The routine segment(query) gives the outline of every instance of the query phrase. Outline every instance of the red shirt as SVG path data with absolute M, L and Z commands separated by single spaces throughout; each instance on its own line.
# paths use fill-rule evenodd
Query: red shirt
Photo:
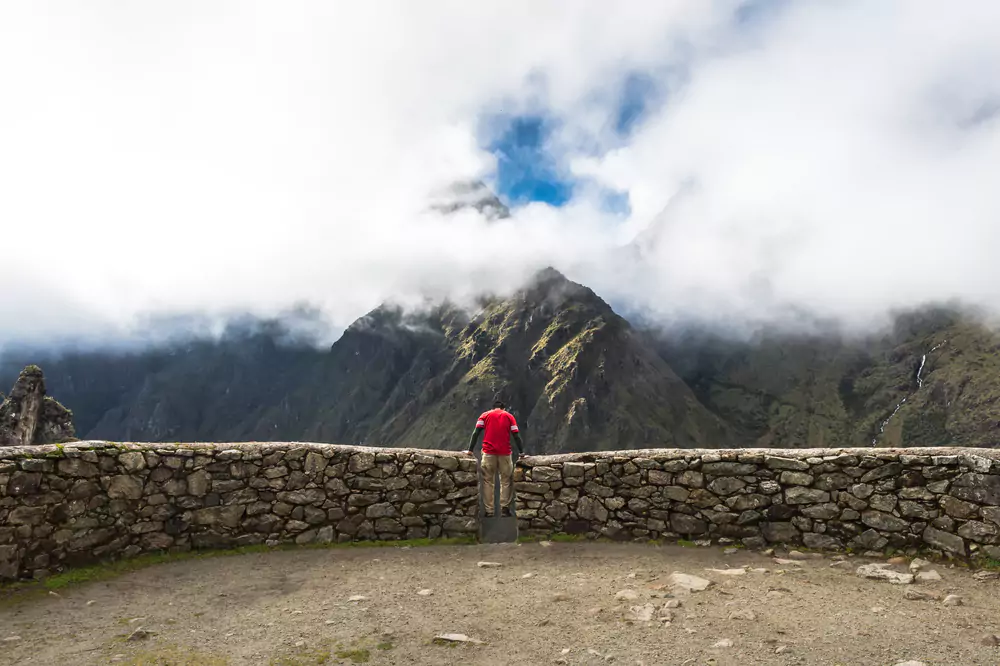
M 484 454 L 499 455 L 508 455 L 512 453 L 510 442 L 511 433 L 518 433 L 518 427 L 514 418 L 511 414 L 499 408 L 481 414 L 476 424 L 476 429 L 485 429 L 482 448 Z

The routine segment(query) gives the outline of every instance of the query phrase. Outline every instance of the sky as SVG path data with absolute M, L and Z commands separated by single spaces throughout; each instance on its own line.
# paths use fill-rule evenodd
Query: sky
M 386 298 L 410 303 L 512 289 L 537 269 L 551 264 L 623 309 L 662 322 L 695 321 L 747 328 L 765 323 L 792 326 L 805 313 L 860 328 L 879 324 L 890 311 L 950 299 L 1000 311 L 1000 189 L 993 184 L 1000 160 L 1000 4 L 981 1 L 877 0 L 671 0 L 609 4 L 586 0 L 296 2 L 63 0 L 0 5 L 0 343 L 112 339 L 159 321 L 317 308 L 334 333 Z M 485 182 L 511 207 L 512 217 L 490 221 L 470 209 L 447 216 L 428 207 L 430 192 L 470 179 Z

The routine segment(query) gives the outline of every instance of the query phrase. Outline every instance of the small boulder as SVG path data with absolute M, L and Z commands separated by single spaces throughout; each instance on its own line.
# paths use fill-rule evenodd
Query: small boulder
M 904 594 L 905 599 L 913 601 L 930 601 L 939 599 L 936 595 L 910 588 Z
M 485 561 L 481 561 L 476 564 L 480 568 L 499 568 L 503 566 L 502 563 L 496 562 Z
M 713 584 L 712 581 L 697 576 L 675 572 L 670 575 L 669 580 L 671 585 L 676 588 L 688 592 L 697 592 L 706 590 Z
M 883 580 L 893 584 L 911 584 L 914 580 L 914 575 L 909 573 L 905 574 L 894 571 L 888 568 L 889 564 L 879 563 L 874 563 L 859 566 L 856 572 L 859 577 L 875 580 Z
M 648 622 L 652 621 L 655 612 L 655 608 L 651 603 L 639 606 L 631 606 L 629 609 L 632 620 L 642 622 Z
M 434 637 L 433 642 L 437 644 L 464 643 L 478 645 L 482 645 L 483 641 L 468 636 L 464 634 L 454 633 L 444 633 Z
M 940 574 L 935 570 L 930 570 L 926 571 L 918 571 L 915 575 L 915 581 L 918 583 L 930 583 L 939 582 L 943 580 Z

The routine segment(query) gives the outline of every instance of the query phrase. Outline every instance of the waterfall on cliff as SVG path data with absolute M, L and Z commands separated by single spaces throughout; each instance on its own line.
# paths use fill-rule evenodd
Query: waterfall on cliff
M 920 364 L 915 375 L 917 385 L 916 389 L 908 395 L 902 398 L 897 404 L 889 416 L 881 422 L 878 432 L 872 440 L 871 446 L 876 446 L 879 436 L 883 434 L 885 429 L 888 424 L 906 402 L 911 397 L 923 387 L 923 375 L 928 355 L 947 343 L 946 340 L 934 346 L 922 355 Z

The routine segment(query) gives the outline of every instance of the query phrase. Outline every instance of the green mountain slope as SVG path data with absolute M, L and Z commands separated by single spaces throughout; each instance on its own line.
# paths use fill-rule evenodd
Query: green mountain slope
M 893 446 L 932 446 L 936 445 L 997 446 L 1000 411 L 1000 336 L 973 316 L 953 309 L 933 308 L 898 316 L 891 331 L 856 340 L 833 335 L 813 336 L 765 333 L 748 342 L 735 342 L 704 331 L 659 338 L 658 349 L 709 409 L 732 425 L 744 445 L 798 448 L 821 446 Z
M 385 305 L 356 321 L 328 351 L 277 344 L 275 334 L 266 330 L 124 356 L 76 354 L 57 359 L 40 359 L 53 390 L 75 411 L 80 437 L 161 441 L 192 440 L 306 440 L 380 445 L 462 448 L 479 413 L 501 395 L 521 422 L 527 443 L 534 452 L 578 451 L 662 446 L 719 447 L 733 443 L 728 427 L 706 409 L 658 353 L 595 293 L 550 269 L 539 273 L 528 287 L 508 298 L 483 299 L 481 311 L 473 315 L 446 304 L 416 315 Z

